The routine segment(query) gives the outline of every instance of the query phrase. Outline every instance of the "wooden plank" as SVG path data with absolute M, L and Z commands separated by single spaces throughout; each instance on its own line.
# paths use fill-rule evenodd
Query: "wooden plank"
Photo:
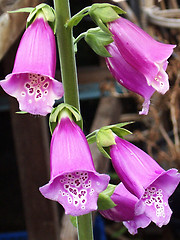
M 118 122 L 120 113 L 122 108 L 118 98 L 114 97 L 102 97 L 100 100 L 96 113 L 96 114 L 91 127 L 91 132 L 104 126 L 116 123 Z M 103 156 L 99 151 L 97 148 L 96 144 L 91 144 L 90 147 L 92 154 L 96 170 L 101 173 L 103 173 L 107 172 L 109 164 L 109 160 L 104 158 Z
M 92 83 L 104 81 L 108 80 L 113 78 L 110 72 L 106 66 L 105 65 L 103 66 L 95 66 L 79 67 L 78 70 L 78 79 L 79 83 Z M 60 80 L 60 71 L 56 71 L 56 75 L 55 78 L 59 80 Z
M 60 237 L 60 240 L 76 240 L 77 238 L 77 230 L 72 224 L 70 220 L 69 215 L 65 215 L 64 213 L 64 215 L 61 222 L 62 222 Z
M 56 203 L 47 199 L 43 197 L 39 191 L 39 187 L 45 184 L 49 181 L 49 138 L 47 130 L 47 119 L 42 117 L 35 117 L 29 114 L 22 115 L 14 113 L 18 110 L 17 102 L 14 98 L 10 98 L 11 108 L 10 112 L 11 116 L 12 125 L 14 141 L 16 152 L 22 193 L 24 208 L 26 225 L 28 233 L 28 239 L 31 240 L 50 240 L 48 239 L 59 240 L 59 223 Z
M 19 8 L 28 7 L 34 7 L 40 3 L 45 1 L 39 0 L 32 0 L 34 1 L 29 0 L 9 1 L 4 1 L 0 0 L 0 14 L 1 12 L 0 19 L 0 61 L 7 52 L 10 47 L 15 41 L 21 33 L 25 27 L 26 21 L 26 19 L 28 15 L 27 13 L 7 13 L 7 11 L 14 10 Z

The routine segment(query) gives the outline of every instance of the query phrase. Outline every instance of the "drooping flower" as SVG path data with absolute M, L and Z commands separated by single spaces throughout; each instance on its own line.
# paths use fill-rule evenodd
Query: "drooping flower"
M 12 73 L 6 76 L 5 80 L 2 80 L 0 83 L 5 92 L 14 97 L 16 97 L 19 102 L 19 107 L 21 111 L 25 111 L 34 114 L 45 115 L 51 111 L 55 100 L 61 98 L 63 94 L 63 89 L 62 84 L 58 81 L 54 79 L 56 66 L 56 46 L 54 33 L 48 23 L 41 17 L 37 17 L 35 21 L 27 28 L 21 40 L 18 48 Z
M 106 189 L 109 181 L 109 176 L 104 174 L 100 174 L 96 172 L 94 166 L 93 161 L 89 147 L 85 136 L 80 128 L 71 120 L 67 117 L 62 117 L 60 121 L 54 131 L 52 137 L 50 151 L 50 161 L 51 175 L 49 183 L 40 188 L 42 195 L 49 199 L 57 201 L 64 207 L 65 213 L 73 216 L 77 216 L 86 214 L 97 209 L 97 201 L 99 193 Z
M 109 69 L 116 80 L 122 85 L 129 90 L 130 90 L 140 95 L 144 98 L 144 101 L 142 111 L 139 113 L 147 115 L 148 113 L 150 103 L 150 99 L 153 94 L 155 91 L 155 89 L 147 84 L 147 82 L 145 76 L 125 61 L 114 42 L 112 43 L 106 47 L 108 51 L 111 55 L 113 57 L 107 58 L 106 57 L 106 62 Z
M 158 42 L 136 25 L 129 21 L 124 18 L 120 17 L 120 18 L 108 24 L 109 29 L 113 36 L 115 47 L 112 43 L 106 47 L 108 51 L 109 51 L 113 58 L 106 58 L 107 63 L 109 68 L 113 75 L 122 85 L 135 92 L 139 94 L 145 98 L 145 104 L 148 109 L 149 102 L 148 102 L 153 92 L 152 88 L 163 94 L 169 89 L 168 75 L 165 71 L 168 63 L 167 60 L 173 52 L 175 45 L 165 44 Z M 140 114 L 147 114 L 147 109 L 144 110 Z M 122 72 L 124 66 L 126 73 Z M 140 89 L 135 89 L 135 84 Z M 141 81 L 143 86 L 141 88 L 140 86 Z M 147 84 L 148 85 L 144 84 L 146 79 Z M 140 83 L 137 84 L 139 78 Z M 112 59 L 115 57 L 115 60 Z
M 102 216 L 110 220 L 118 222 L 123 222 L 123 223 L 131 234 L 136 234 L 138 228 L 143 228 L 147 227 L 150 223 L 151 222 L 150 218 L 148 218 L 144 212 L 144 207 L 137 197 L 132 194 L 124 187 L 123 183 L 120 183 L 116 188 L 114 192 L 111 197 L 111 198 L 116 205 L 116 206 L 110 209 L 104 210 L 99 211 Z
M 140 149 L 127 141 L 120 138 L 116 136 L 115 139 L 116 145 L 110 146 L 110 154 L 112 161 L 113 166 L 116 172 L 127 190 L 139 199 L 138 205 L 144 206 L 144 213 L 146 217 L 147 217 L 157 225 L 160 227 L 167 224 L 169 222 L 172 212 L 168 204 L 168 199 L 172 194 L 175 190 L 180 181 L 180 175 L 177 171 L 177 169 L 171 169 L 166 171 L 159 166 L 156 161 L 151 158 L 150 156 Z M 134 221 L 130 222 L 126 222 L 125 226 L 133 227 Z

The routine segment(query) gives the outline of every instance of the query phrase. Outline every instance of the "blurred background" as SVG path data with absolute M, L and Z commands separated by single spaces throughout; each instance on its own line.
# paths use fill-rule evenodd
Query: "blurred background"
M 141 27 L 158 41 L 177 45 L 171 58 L 167 69 L 170 83 L 170 90 L 164 95 L 157 93 L 153 95 L 148 116 L 140 116 L 138 113 L 141 108 L 143 100 L 140 96 L 128 91 L 115 82 L 107 68 L 104 59 L 96 55 L 83 40 L 78 43 L 78 52 L 76 56 L 78 70 L 81 110 L 84 121 L 84 130 L 86 134 L 105 125 L 119 122 L 134 121 L 134 123 L 126 127 L 135 134 L 126 137 L 126 139 L 141 148 L 149 154 L 165 169 L 174 167 L 180 170 L 180 107 L 180 49 L 179 45 L 180 37 L 180 0 L 129 0 L 125 1 L 117 0 L 106 1 L 76 0 L 70 0 L 72 15 L 95 2 L 106 2 L 117 5 L 127 12 L 125 17 Z M 49 181 L 49 152 L 50 134 L 48 126 L 48 117 L 33 116 L 29 114 L 22 115 L 14 113 L 18 110 L 18 102 L 13 98 L 9 96 L 0 88 L 0 190 L 0 240 L 73 240 L 77 239 L 76 231 L 60 205 L 44 198 L 37 189 Z M 169 200 L 173 213 L 170 223 L 160 229 L 152 223 L 145 229 L 140 229 L 137 235 L 131 236 L 121 223 L 116 223 L 103 219 L 100 215 L 94 214 L 94 230 L 95 240 L 130 240 L 180 240 L 180 190 L 179 186 Z M 0 79 L 4 79 L 7 74 L 11 73 L 15 56 L 19 42 L 24 31 L 27 14 L 23 13 L 13 14 L 8 14 L 7 11 L 24 7 L 35 6 L 40 3 L 45 2 L 52 6 L 54 1 L 26 0 L 0 0 Z M 106 172 L 111 175 L 111 183 L 118 184 L 119 180 L 114 171 L 109 160 L 105 159 L 98 151 L 94 144 L 91 148 L 96 168 L 100 172 Z M 88 16 L 74 29 L 74 37 L 89 28 L 95 26 Z M 57 65 L 56 78 L 60 80 L 59 59 Z

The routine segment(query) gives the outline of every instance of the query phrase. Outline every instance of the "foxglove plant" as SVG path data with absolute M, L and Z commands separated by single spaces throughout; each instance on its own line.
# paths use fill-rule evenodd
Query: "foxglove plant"
M 124 18 L 120 17 L 114 21 L 108 23 L 108 27 L 112 35 L 114 42 L 106 47 L 109 52 L 112 56 L 106 58 L 107 65 L 109 68 L 112 74 L 118 82 L 128 89 L 137 93 L 144 97 L 145 101 L 144 100 L 143 108 L 140 114 L 147 114 L 149 109 L 150 99 L 154 91 L 156 90 L 162 94 L 164 94 L 168 91 L 169 87 L 168 76 L 165 71 L 167 67 L 168 62 L 167 60 L 171 55 L 175 46 L 176 45 L 164 44 L 156 41 L 149 35 L 140 28 L 131 22 Z
M 135 209 L 135 212 L 138 213 L 137 209 L 138 209 L 140 205 L 143 206 L 143 217 L 146 216 L 157 225 L 161 227 L 169 222 L 172 212 L 168 204 L 168 199 L 172 194 L 175 190 L 180 181 L 180 175 L 176 169 L 171 169 L 167 171 L 163 169 L 148 155 L 143 151 L 137 147 L 125 140 L 115 135 L 115 140 L 116 144 L 110 146 L 110 154 L 112 161 L 113 166 L 116 172 L 124 185 L 129 192 L 138 198 L 139 201 Z M 135 226 L 133 232 L 136 232 L 136 225 L 133 223 L 137 221 L 129 221 L 124 224 L 129 228 L 133 228 L 134 224 Z
M 22 37 L 17 51 L 13 69 L 12 73 L 6 76 L 5 80 L 2 80 L 0 83 L 5 92 L 14 97 L 16 97 L 19 102 L 19 106 L 20 110 L 34 114 L 42 115 L 44 116 L 51 112 L 55 99 L 60 99 L 63 95 L 63 89 L 62 84 L 58 81 L 54 79 L 56 66 L 56 48 L 55 37 L 53 32 L 47 21 L 40 14 L 35 20 L 26 30 Z
M 93 161 L 87 141 L 81 129 L 71 120 L 67 117 L 62 117 L 55 129 L 52 136 L 50 151 L 50 159 L 51 177 L 49 183 L 40 188 L 42 195 L 49 199 L 57 201 L 64 207 L 65 213 L 73 216 L 77 216 L 86 214 L 97 209 L 97 201 L 99 193 L 106 189 L 109 181 L 109 176 L 104 174 L 100 174 L 96 172 L 94 166 Z
M 0 84 L 7 93 L 17 98 L 21 110 L 36 114 L 45 115 L 51 111 L 55 99 L 62 97 L 63 93 L 62 85 L 54 79 L 56 63 L 56 51 L 54 34 L 48 23 L 48 21 L 56 32 L 60 61 L 61 75 L 64 88 L 64 105 L 53 109 L 50 119 L 50 125 L 52 136 L 50 150 L 50 168 L 51 174 L 49 183 L 39 188 L 44 197 L 59 202 L 64 208 L 66 214 L 77 216 L 78 240 L 93 240 L 91 212 L 97 209 L 97 203 L 102 215 L 112 220 L 123 221 L 130 233 L 135 234 L 139 227 L 145 227 L 152 221 L 161 226 L 168 223 L 172 212 L 168 204 L 168 199 L 180 181 L 180 177 L 176 169 L 164 170 L 151 158 L 137 147 L 114 135 L 122 137 L 130 132 L 122 128 L 126 123 L 118 124 L 106 127 L 101 131 L 96 130 L 90 137 L 91 142 L 95 141 L 97 134 L 99 137 L 97 143 L 99 150 L 109 156 L 105 149 L 110 147 L 110 155 L 114 167 L 122 181 L 115 189 L 109 183 L 110 177 L 105 174 L 100 174 L 96 172 L 88 143 L 81 128 L 81 121 L 78 116 L 80 110 L 74 48 L 73 43 L 75 44 L 83 37 L 96 53 L 106 58 L 107 65 L 116 79 L 127 88 L 141 95 L 145 100 L 141 114 L 148 114 L 150 99 L 155 90 L 164 94 L 169 88 L 168 78 L 165 72 L 167 65 L 167 58 L 171 55 L 174 45 L 166 45 L 157 42 L 139 28 L 128 21 L 118 16 L 125 11 L 107 3 L 93 5 L 84 9 L 70 19 L 69 0 L 54 0 L 55 12 L 45 4 L 40 4 L 34 9 L 28 8 L 23 11 L 30 12 L 28 27 L 23 36 L 18 49 L 13 70 Z M 90 30 L 73 40 L 72 27 L 77 25 L 87 13 L 99 27 Z

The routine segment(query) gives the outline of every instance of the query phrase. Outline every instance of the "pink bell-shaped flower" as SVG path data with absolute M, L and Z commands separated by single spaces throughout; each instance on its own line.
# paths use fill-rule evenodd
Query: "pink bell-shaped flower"
M 145 100 L 141 114 L 147 114 L 150 102 L 150 98 L 155 90 L 163 94 L 167 92 L 169 88 L 168 76 L 165 71 L 168 63 L 167 60 L 173 52 L 175 45 L 165 44 L 156 41 L 149 35 L 136 25 L 129 21 L 121 17 L 116 20 L 108 24 L 109 29 L 113 36 L 114 42 L 107 46 L 107 50 L 108 50 L 112 57 L 106 59 L 107 64 L 112 74 L 118 82 L 128 89 L 137 93 L 144 97 Z
M 67 117 L 62 117 L 55 129 L 52 136 L 50 151 L 50 159 L 51 177 L 49 183 L 40 188 L 40 192 L 41 192 L 43 196 L 49 199 L 57 201 L 64 207 L 65 213 L 73 216 L 77 216 L 86 214 L 97 209 L 97 201 L 99 193 L 103 191 L 107 188 L 110 178 L 109 176 L 104 174 L 100 174 L 95 171 L 94 165 L 90 150 L 85 136 L 81 129 L 71 120 Z
M 175 190 L 180 181 L 180 175 L 176 169 L 171 169 L 167 171 L 163 169 L 147 154 L 137 147 L 127 141 L 115 136 L 116 145 L 110 146 L 110 154 L 112 161 L 113 166 L 116 172 L 124 185 L 128 191 L 138 198 L 139 202 L 138 205 L 144 205 L 144 214 L 153 222 L 160 227 L 168 223 L 170 219 L 172 212 L 168 204 L 168 199 L 172 194 Z
M 144 206 L 141 202 L 140 203 L 138 198 L 132 194 L 124 187 L 123 183 L 120 183 L 116 188 L 114 192 L 111 197 L 111 198 L 116 205 L 116 206 L 110 209 L 104 210 L 99 211 L 102 216 L 110 220 L 118 222 L 123 222 L 123 223 L 131 234 L 136 234 L 138 228 L 144 228 L 148 226 L 150 224 L 151 220 L 152 219 L 148 218 L 144 212 Z
M 18 48 L 12 73 L 6 76 L 5 80 L 0 81 L 0 85 L 1 85 L 5 92 L 14 97 L 16 97 L 19 102 L 19 106 L 20 110 L 34 114 L 45 115 L 51 112 L 53 104 L 56 99 L 60 99 L 63 95 L 63 90 L 62 83 L 54 79 L 56 66 L 56 46 L 54 33 L 48 23 L 42 17 L 38 18 L 28 27 L 23 35 Z
M 139 113 L 147 115 L 149 110 L 150 100 L 151 97 L 155 91 L 155 89 L 147 84 L 146 78 L 145 77 L 142 73 L 138 71 L 125 61 L 114 42 L 112 43 L 106 47 L 108 51 L 111 55 L 113 57 L 107 58 L 106 57 L 106 61 L 107 65 L 113 76 L 120 84 L 129 90 L 134 92 L 140 95 L 144 98 L 144 101 L 142 111 Z

